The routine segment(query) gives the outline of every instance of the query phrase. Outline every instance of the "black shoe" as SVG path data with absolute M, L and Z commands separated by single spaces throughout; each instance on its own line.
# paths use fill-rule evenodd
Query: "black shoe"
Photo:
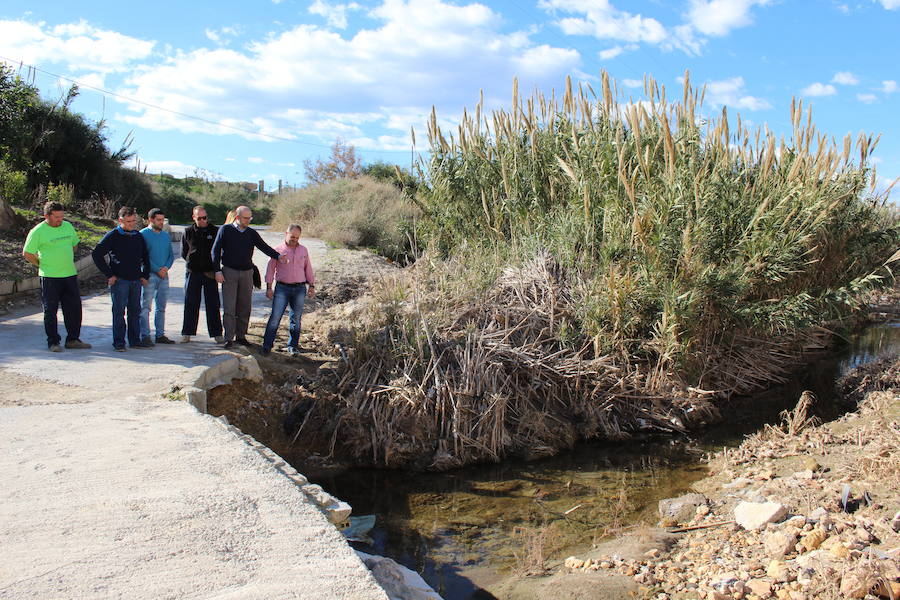
M 158 344 L 175 344 L 175 342 L 164 335 L 160 336 L 155 337 L 155 343 Z
M 234 348 L 236 345 L 237 344 L 233 341 L 228 341 L 224 344 L 224 348 L 229 349 Z
M 248 347 L 252 345 L 246 338 L 239 338 L 235 340 L 236 342 L 237 343 L 243 346 Z
M 71 340 L 65 343 L 65 348 L 70 349 L 88 349 L 92 348 L 91 344 L 83 342 L 79 339 Z
M 260 354 L 264 356 L 267 356 L 271 354 L 271 349 L 266 348 L 262 348 L 260 351 Z
M 132 345 L 131 348 L 148 349 L 153 348 L 154 344 L 148 339 L 150 338 L 145 338 L 136 344 Z

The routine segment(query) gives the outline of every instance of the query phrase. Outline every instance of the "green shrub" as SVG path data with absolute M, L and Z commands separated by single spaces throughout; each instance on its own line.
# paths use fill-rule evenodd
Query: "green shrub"
M 71 210 L 75 208 L 77 204 L 75 194 L 75 190 L 74 186 L 66 184 L 49 184 L 46 189 L 46 200 L 52 202 L 59 202 L 67 210 Z
M 333 243 L 354 247 L 367 247 L 393 259 L 399 260 L 408 257 L 410 252 L 409 234 L 418 211 L 409 199 L 395 186 L 377 181 L 365 175 L 351 179 L 342 179 L 327 184 L 309 187 L 282 195 L 278 200 L 272 225 L 280 228 L 294 222 L 299 223 L 307 236 L 319 237 Z
M 5 163 L 0 162 L 0 197 L 13 205 L 20 206 L 26 206 L 29 202 L 29 195 L 27 185 L 27 175 L 23 172 L 9 169 Z

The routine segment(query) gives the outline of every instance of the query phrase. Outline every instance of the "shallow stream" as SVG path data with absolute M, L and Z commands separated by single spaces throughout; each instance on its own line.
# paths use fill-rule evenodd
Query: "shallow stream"
M 722 410 L 728 414 L 728 423 L 717 425 L 694 440 L 662 438 L 634 440 L 623 443 L 586 443 L 563 455 L 531 462 L 509 461 L 502 464 L 470 467 L 443 473 L 421 473 L 360 469 L 315 481 L 353 507 L 355 515 L 376 515 L 376 525 L 370 534 L 372 543 L 354 544 L 362 550 L 390 557 L 418 572 L 446 600 L 493 598 L 490 585 L 526 563 L 529 543 L 540 538 L 544 553 L 576 552 L 622 527 L 641 522 L 655 524 L 658 500 L 678 495 L 707 473 L 702 458 L 711 451 L 739 443 L 743 436 L 779 419 L 779 412 L 793 407 L 802 391 L 811 390 L 820 398 L 816 408 L 823 419 L 834 419 L 843 409 L 836 403 L 835 380 L 852 368 L 880 357 L 900 354 L 900 323 L 871 325 L 811 365 L 787 384 L 733 402 Z

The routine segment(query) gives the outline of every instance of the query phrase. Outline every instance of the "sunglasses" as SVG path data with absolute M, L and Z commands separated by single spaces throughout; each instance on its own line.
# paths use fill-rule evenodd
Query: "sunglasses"
M 208 220 L 208 216 L 200 216 L 196 218 L 197 220 L 204 221 Z

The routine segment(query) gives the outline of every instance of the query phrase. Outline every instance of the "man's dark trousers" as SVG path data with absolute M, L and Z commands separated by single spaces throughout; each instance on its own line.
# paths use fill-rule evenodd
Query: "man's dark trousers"
M 61 337 L 58 331 L 58 309 L 62 306 L 63 318 L 67 333 L 66 343 L 80 339 L 80 332 L 82 320 L 82 307 L 77 275 L 67 277 L 40 277 L 41 295 L 44 314 L 44 324 L 48 347 L 60 344 Z
M 202 293 L 206 316 L 207 329 L 210 337 L 222 336 L 222 323 L 218 285 L 214 278 L 207 277 L 203 272 L 195 273 L 191 271 L 186 271 L 184 288 L 185 292 L 183 325 L 181 334 L 189 336 L 196 335 L 199 318 L 199 312 Z
M 125 347 L 126 333 L 128 344 L 133 348 L 141 342 L 140 328 L 141 308 L 141 295 L 142 285 L 139 280 L 128 280 L 119 279 L 109 288 L 112 301 L 112 317 L 113 343 L 115 348 Z

